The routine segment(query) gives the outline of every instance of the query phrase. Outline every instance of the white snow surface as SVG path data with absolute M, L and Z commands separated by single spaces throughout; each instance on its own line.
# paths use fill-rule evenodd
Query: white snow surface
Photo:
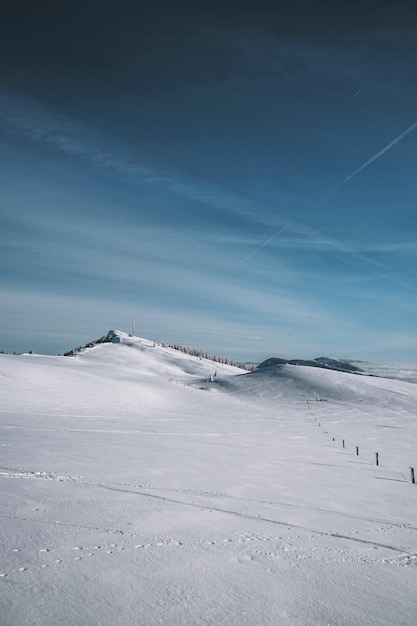
M 116 331 L 117 343 L 100 344 L 73 357 L 0 355 L 0 622 L 3 626 L 164 625 L 336 625 L 415 626 L 417 622 L 417 485 L 411 484 L 410 466 L 417 470 L 417 385 L 409 382 L 288 365 L 251 373 L 178 352 Z

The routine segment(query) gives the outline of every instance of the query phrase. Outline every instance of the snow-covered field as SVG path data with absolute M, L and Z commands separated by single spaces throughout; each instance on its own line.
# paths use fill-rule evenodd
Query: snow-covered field
M 100 344 L 74 357 L 0 355 L 0 621 L 1 625 L 78 626 L 94 624 L 113 625 L 336 625 L 415 626 L 417 622 L 417 486 L 410 483 L 410 466 L 417 468 L 417 385 L 410 382 L 287 365 L 247 374 L 238 369 L 194 357 L 120 333 L 121 343 Z

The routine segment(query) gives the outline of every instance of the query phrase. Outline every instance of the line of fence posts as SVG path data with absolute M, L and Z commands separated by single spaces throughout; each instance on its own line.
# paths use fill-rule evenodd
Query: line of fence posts
M 414 467 L 410 467 L 410 480 L 411 484 L 416 484 L 415 477 L 415 469 Z M 375 452 L 375 462 L 376 466 L 379 466 L 380 462 L 379 456 L 379 452 Z M 356 456 L 359 456 L 359 446 L 356 446 Z M 345 439 L 342 439 L 342 446 L 345 450 Z M 311 408 L 308 402 L 307 401 L 307 404 L 311 412 Z M 332 441 L 334 442 L 336 437 L 332 437 Z M 322 426 L 320 422 L 318 422 L 318 426 Z M 317 423 L 317 417 L 315 416 L 314 418 Z M 324 432 L 327 434 L 327 431 Z

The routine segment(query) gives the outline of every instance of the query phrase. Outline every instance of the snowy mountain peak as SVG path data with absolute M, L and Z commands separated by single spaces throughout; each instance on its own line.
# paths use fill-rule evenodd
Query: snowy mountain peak
M 129 345 L 142 344 L 150 346 L 154 345 L 154 342 L 140 337 L 138 337 L 116 329 L 117 330 L 110 330 L 107 335 L 107 341 L 116 344 L 120 343 L 124 343 Z
M 191 378 L 205 379 L 219 375 L 243 374 L 243 370 L 230 364 L 213 360 L 207 355 L 179 346 L 174 347 L 132 335 L 116 329 L 111 329 L 106 335 L 68 352 L 64 356 L 78 357 L 87 364 L 104 369 L 110 368 L 112 372 L 117 370 L 136 375 L 156 376 L 180 379 L 184 382 Z
M 121 331 L 114 330 L 110 330 L 107 335 L 107 338 L 113 343 L 120 343 L 121 341 Z

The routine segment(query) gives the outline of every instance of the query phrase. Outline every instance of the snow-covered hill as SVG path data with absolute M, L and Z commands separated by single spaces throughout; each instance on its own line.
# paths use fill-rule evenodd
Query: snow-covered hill
M 146 624 L 211 625 L 415 625 L 417 616 L 417 486 L 410 483 L 410 466 L 417 468 L 417 384 L 294 365 L 272 367 L 252 373 L 189 355 L 116 331 L 114 342 L 99 344 L 72 357 L 0 355 L 0 532 L 2 547 L 0 560 L 1 624 L 16 625 Z

